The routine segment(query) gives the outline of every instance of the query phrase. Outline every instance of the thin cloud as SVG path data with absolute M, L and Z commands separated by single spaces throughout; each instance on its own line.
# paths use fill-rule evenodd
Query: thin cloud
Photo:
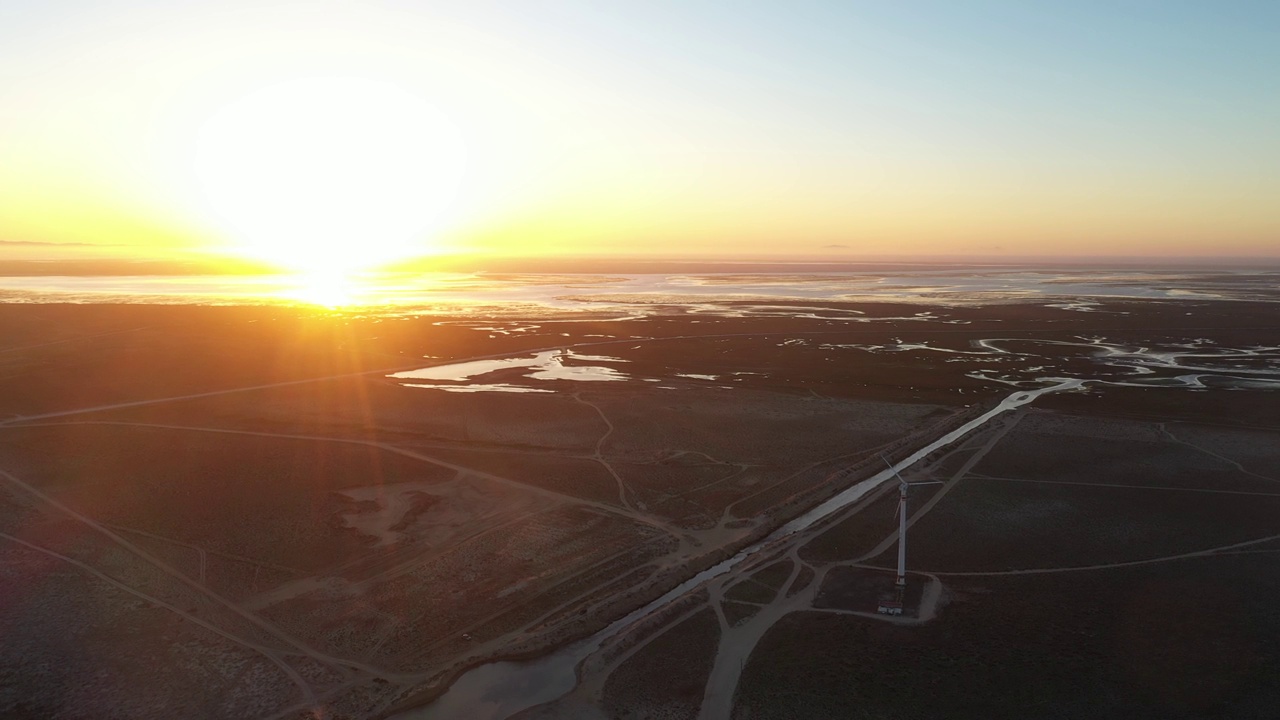
M 19 240 L 0 240 L 0 245 L 13 246 L 11 245 L 30 246 L 55 247 L 118 247 L 118 245 L 110 245 L 98 243 L 72 242 L 53 242 L 41 241 Z

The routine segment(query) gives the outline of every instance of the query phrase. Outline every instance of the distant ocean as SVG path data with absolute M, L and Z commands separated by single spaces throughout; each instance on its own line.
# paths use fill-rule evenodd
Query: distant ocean
M 129 303 L 219 305 L 326 305 L 375 312 L 497 312 L 540 309 L 552 312 L 643 313 L 661 306 L 744 305 L 778 303 L 898 302 L 940 304 L 1087 301 L 1128 298 L 1280 301 L 1280 273 L 1275 270 L 1229 270 L 1037 269 L 1030 267 L 954 266 L 847 271 L 797 271 L 775 264 L 757 267 L 745 262 L 729 272 L 641 273 L 493 273 L 487 272 L 369 273 L 336 283 L 285 275 L 202 275 L 18 276 L 0 277 L 0 303 Z

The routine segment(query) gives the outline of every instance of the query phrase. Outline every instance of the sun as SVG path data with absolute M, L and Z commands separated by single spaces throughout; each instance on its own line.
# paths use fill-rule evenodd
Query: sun
M 305 78 L 264 87 L 223 107 L 201 126 L 197 140 L 194 167 L 208 205 L 243 254 L 308 274 L 347 273 L 430 251 L 430 235 L 457 194 L 465 170 L 466 154 L 460 131 L 430 102 L 388 82 L 355 77 Z

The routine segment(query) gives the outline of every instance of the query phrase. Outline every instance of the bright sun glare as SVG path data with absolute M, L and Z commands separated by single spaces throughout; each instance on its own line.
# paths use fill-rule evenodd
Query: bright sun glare
M 333 272 L 311 272 L 295 277 L 293 285 L 284 289 L 279 295 L 284 298 L 329 308 L 337 308 L 364 304 L 364 296 L 365 286 L 352 274 L 341 271 Z
M 427 101 L 389 83 L 352 77 L 327 77 L 292 81 L 266 87 L 225 106 L 201 127 L 194 164 L 208 203 L 246 254 L 314 276 L 330 278 L 429 251 L 430 234 L 458 190 L 465 164 L 465 151 L 458 129 Z

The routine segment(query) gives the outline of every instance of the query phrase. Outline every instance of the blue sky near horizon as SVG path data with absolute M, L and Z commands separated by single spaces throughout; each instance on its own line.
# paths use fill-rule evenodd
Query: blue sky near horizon
M 602 4 L 585 2 L 200 2 L 0 0 L 0 239 L 113 244 L 150 249 L 235 246 L 235 232 L 209 208 L 187 152 L 200 127 L 237 98 L 298 78 L 340 75 L 393 83 L 437 108 L 459 128 L 470 161 L 447 212 L 423 235 L 401 241 L 419 250 L 522 254 L 699 253 L 818 253 L 836 243 L 864 255 L 1280 255 L 1280 135 L 1280 3 L 1121 2 L 1056 4 L 1016 2 L 655 2 Z

